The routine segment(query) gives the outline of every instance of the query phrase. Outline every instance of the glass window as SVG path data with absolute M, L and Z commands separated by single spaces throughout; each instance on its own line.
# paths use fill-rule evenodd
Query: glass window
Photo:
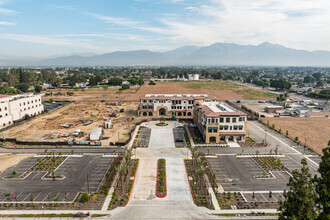
M 243 125 L 240 125 L 239 128 L 239 130 L 243 130 Z
M 236 125 L 234 125 L 234 130 L 237 130 L 238 128 L 238 126 Z
M 228 127 L 230 126 L 226 125 L 224 127 L 225 130 L 228 130 Z
M 222 116 L 220 119 L 220 122 L 224 122 L 224 118 Z
M 239 120 L 240 122 L 244 120 L 243 119 L 242 117 L 239 117 Z
M 224 128 L 224 126 L 222 125 L 220 125 L 220 130 L 223 130 Z
M 212 133 L 212 129 L 213 131 L 212 127 L 208 127 L 208 133 Z
M 235 123 L 236 123 L 236 118 L 232 118 L 232 122 Z
M 230 123 L 228 122 L 230 122 L 230 118 L 226 118 L 226 122 Z
M 218 132 L 218 128 L 216 127 L 214 127 L 213 130 L 213 132 L 216 132 L 214 133 Z

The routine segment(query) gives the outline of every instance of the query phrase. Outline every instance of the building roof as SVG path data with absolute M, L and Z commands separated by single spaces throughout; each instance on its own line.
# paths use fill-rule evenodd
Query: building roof
M 197 107 L 198 108 L 204 113 L 206 117 L 211 117 L 230 116 L 246 116 L 247 114 L 242 111 L 236 109 L 222 102 L 208 102 L 210 103 L 206 103 Z
M 330 117 L 330 112 L 324 111 L 320 112 L 306 112 L 305 115 L 308 115 L 314 117 Z
M 205 94 L 147 94 L 143 96 L 142 95 L 141 99 L 152 100 L 156 99 L 159 100 L 203 100 L 208 98 L 212 98 L 212 96 Z

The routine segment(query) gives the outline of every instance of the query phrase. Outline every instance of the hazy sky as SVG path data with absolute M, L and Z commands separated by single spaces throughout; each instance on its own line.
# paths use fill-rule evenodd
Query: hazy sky
M 204 46 L 219 42 L 256 45 L 266 41 L 279 44 L 293 48 L 311 50 L 330 50 L 330 0 L 0 0 L 0 55 L 45 56 L 87 52 L 100 53 L 110 52 L 118 50 L 127 50 L 146 49 L 154 51 L 164 51 L 187 45 Z

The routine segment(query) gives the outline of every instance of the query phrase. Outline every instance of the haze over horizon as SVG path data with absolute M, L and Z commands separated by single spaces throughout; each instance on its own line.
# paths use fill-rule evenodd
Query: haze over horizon
M 282 45 L 289 48 L 313 51 L 318 50 L 330 50 L 330 2 L 322 0 L 309 1 L 305 0 L 272 0 L 268 1 L 256 0 L 247 1 L 239 0 L 208 0 L 204 1 L 182 0 L 165 0 L 161 1 L 143 0 L 110 1 L 104 0 L 87 1 L 83 0 L 51 0 L 47 1 L 37 0 L 0 0 L 0 56 L 22 56 L 43 57 L 87 53 L 101 54 L 117 51 L 144 50 L 157 51 L 167 51 L 188 45 L 199 46 L 207 46 L 219 42 L 246 45 L 258 45 L 264 42 Z

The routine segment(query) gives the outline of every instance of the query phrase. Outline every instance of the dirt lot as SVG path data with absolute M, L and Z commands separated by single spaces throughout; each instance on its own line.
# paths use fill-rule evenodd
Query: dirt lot
M 127 90 L 119 91 L 119 87 L 114 87 L 116 88 L 109 88 L 105 89 L 101 88 L 81 89 L 52 89 L 45 92 L 47 93 L 51 93 L 52 91 L 53 95 L 51 96 L 47 96 L 43 97 L 43 100 L 47 100 L 51 98 L 55 100 L 68 100 L 81 101 L 100 102 L 101 100 L 105 100 L 105 102 L 116 101 L 120 101 L 124 100 L 128 101 L 132 101 L 134 95 L 138 89 L 138 87 L 131 87 L 131 88 Z M 68 93 L 66 92 L 73 92 L 74 94 L 70 96 L 66 94 Z
M 123 108 L 126 112 L 120 113 L 118 118 L 112 117 L 111 120 L 113 125 L 113 129 L 105 129 L 104 137 L 108 137 L 108 139 L 101 141 L 103 146 L 104 144 L 108 145 L 111 142 L 125 142 L 129 136 L 129 132 L 134 126 L 138 119 L 132 120 L 132 116 L 136 115 L 138 103 L 131 102 L 121 103 L 121 106 L 114 106 L 106 105 L 106 103 L 97 102 L 75 102 L 58 110 L 32 120 L 30 122 L 14 127 L 3 132 L 4 136 L 7 138 L 17 138 L 18 140 L 29 141 L 66 141 L 73 137 L 72 134 L 75 130 L 79 129 L 86 134 L 80 138 L 75 138 L 75 141 L 87 141 L 87 136 L 95 127 L 102 126 L 110 114 Z M 74 126 L 66 129 L 61 126 L 66 123 L 71 124 Z M 86 126 L 79 120 L 92 121 L 92 123 Z M 59 131 L 60 136 L 57 135 Z
M 297 136 L 303 145 L 306 139 L 306 143 L 308 147 L 312 148 L 316 153 L 322 154 L 322 149 L 326 147 L 330 138 L 330 120 L 327 118 L 298 118 L 286 117 L 284 118 L 270 118 L 264 119 L 265 122 L 269 121 L 269 125 L 275 124 L 275 128 L 278 130 L 280 127 L 282 130 L 282 132 L 284 135 L 287 129 L 289 132 L 289 137 L 293 139 Z
M 21 161 L 29 157 L 34 156 L 32 155 L 19 155 L 7 154 L 5 155 L 0 155 L 0 162 L 1 160 L 0 167 L 0 173 L 4 172 L 7 168 L 11 167 L 17 164 Z
M 269 113 L 265 112 L 265 107 L 272 106 L 276 106 L 273 104 L 268 102 L 262 103 L 257 102 L 259 101 L 256 101 L 252 102 L 243 102 L 236 104 L 240 106 L 244 106 L 253 111 L 257 112 L 261 115 L 264 115 L 266 117 L 274 117 L 274 115 L 278 115 L 279 114 Z
M 156 85 L 143 85 L 137 92 L 133 98 L 134 100 L 139 101 L 140 97 L 146 94 L 202 94 L 209 94 L 216 97 L 221 100 L 240 100 L 244 99 L 267 100 L 276 99 L 276 94 L 255 89 L 234 83 L 226 81 L 218 81 L 204 82 L 200 81 L 196 82 L 192 81 L 186 82 L 158 82 L 157 80 Z

